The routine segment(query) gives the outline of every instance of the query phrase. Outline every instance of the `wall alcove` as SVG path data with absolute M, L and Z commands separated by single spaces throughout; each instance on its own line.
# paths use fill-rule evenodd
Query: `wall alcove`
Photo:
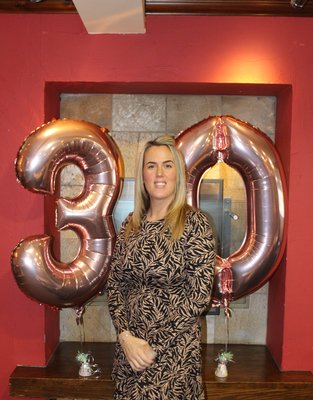
M 80 94 L 104 94 L 161 95 L 207 95 L 214 96 L 218 95 L 223 96 L 271 96 L 276 98 L 276 118 L 275 143 L 282 160 L 288 181 L 289 161 L 290 131 L 291 85 L 253 84 L 219 84 L 199 83 L 191 84 L 181 83 L 149 82 L 115 83 L 95 82 L 73 83 L 63 83 L 47 82 L 45 93 L 45 109 L 46 121 L 60 117 L 60 100 L 63 93 Z M 272 334 L 273 330 L 277 331 L 277 323 L 275 322 L 278 318 L 282 318 L 283 306 L 283 293 L 281 293 L 281 299 L 271 304 L 272 293 L 278 294 L 277 287 L 281 288 L 284 280 L 283 271 L 279 271 L 269 285 L 268 310 L 267 338 L 265 341 L 279 365 L 279 351 L 275 347 L 275 341 L 278 342 L 277 336 Z M 51 343 L 58 343 L 58 338 L 51 338 Z M 71 338 L 62 338 L 62 340 L 74 340 Z M 58 321 L 52 323 L 58 325 Z M 46 336 L 50 337 L 48 331 Z M 65 314 L 67 319 L 69 314 Z M 284 264 L 284 258 L 281 263 Z

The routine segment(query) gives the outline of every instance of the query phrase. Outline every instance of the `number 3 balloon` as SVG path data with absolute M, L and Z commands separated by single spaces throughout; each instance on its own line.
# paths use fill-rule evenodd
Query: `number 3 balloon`
M 182 152 L 185 158 L 188 173 L 187 192 L 189 204 L 198 206 L 198 191 L 199 183 L 205 171 L 218 162 L 225 162 L 238 171 L 242 177 L 246 188 L 247 206 L 247 223 L 245 240 L 240 249 L 225 259 L 217 257 L 216 275 L 213 296 L 217 303 L 227 307 L 230 300 L 237 299 L 254 291 L 265 283 L 272 275 L 280 262 L 285 246 L 286 183 L 281 163 L 274 146 L 264 133 L 249 124 L 229 116 L 211 117 L 180 133 L 176 138 L 177 146 Z
M 106 130 L 88 122 L 68 120 L 55 120 L 37 129 L 28 136 L 19 150 L 16 162 L 16 171 L 19 182 L 27 189 L 46 195 L 47 209 L 52 211 L 50 218 L 59 230 L 66 229 L 73 229 L 80 238 L 80 250 L 76 258 L 70 263 L 59 262 L 52 256 L 52 237 L 47 235 L 39 235 L 27 238 L 19 243 L 12 253 L 12 266 L 13 274 L 18 285 L 25 294 L 38 302 L 59 308 L 68 307 L 81 307 L 102 289 L 106 281 L 115 240 L 115 231 L 112 219 L 112 212 L 120 190 L 121 158 L 117 147 Z M 85 180 L 83 192 L 75 199 L 58 198 L 55 188 L 57 175 L 62 168 L 69 163 L 74 163 L 82 170 Z

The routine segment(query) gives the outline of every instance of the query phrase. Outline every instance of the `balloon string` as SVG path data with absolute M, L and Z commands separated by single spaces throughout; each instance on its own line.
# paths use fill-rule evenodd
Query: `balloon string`
M 85 335 L 84 322 L 82 317 L 82 320 L 79 326 L 80 328 L 80 338 L 81 348 L 83 349 L 85 342 Z
M 229 317 L 225 316 L 225 352 L 229 351 L 228 350 L 229 338 Z
M 94 358 L 90 352 L 86 353 L 84 352 L 84 348 L 86 343 L 85 338 L 85 333 L 83 316 L 85 312 L 85 308 L 86 307 L 82 306 L 74 309 L 76 314 L 76 322 L 79 327 L 80 338 L 80 342 L 81 354 L 86 357 L 86 365 L 87 363 L 90 370 L 88 375 L 85 376 L 93 375 L 95 378 L 99 378 L 101 375 L 101 370 L 98 365 L 98 364 L 95 363 L 95 359 Z
M 85 311 L 85 307 L 83 305 L 82 307 L 76 308 L 75 307 L 76 317 L 76 322 L 79 327 L 80 343 L 81 350 L 83 350 L 85 342 L 85 333 L 84 324 L 83 315 Z

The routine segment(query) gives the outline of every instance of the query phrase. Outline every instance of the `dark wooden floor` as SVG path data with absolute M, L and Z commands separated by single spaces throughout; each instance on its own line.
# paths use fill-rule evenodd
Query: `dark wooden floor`
M 38 397 L 52 399 L 62 398 L 79 399 L 95 399 L 112 400 L 113 385 L 110 378 L 114 347 L 113 343 L 86 343 L 83 350 L 78 342 L 62 342 L 58 347 L 52 359 L 46 367 L 29 367 L 17 366 L 10 377 L 10 395 L 16 397 Z M 313 375 L 309 372 L 280 372 L 276 366 L 270 354 L 265 346 L 245 345 L 230 345 L 229 350 L 233 352 L 236 362 L 228 365 L 229 375 L 225 380 L 216 378 L 214 372 L 216 365 L 214 359 L 223 345 L 203 345 L 203 377 L 206 393 L 206 399 L 218 400 L 267 399 L 313 400 Z M 102 372 L 99 378 L 91 377 L 85 378 L 79 377 L 78 372 L 79 366 L 75 360 L 78 349 L 85 352 L 90 351 L 99 365 Z

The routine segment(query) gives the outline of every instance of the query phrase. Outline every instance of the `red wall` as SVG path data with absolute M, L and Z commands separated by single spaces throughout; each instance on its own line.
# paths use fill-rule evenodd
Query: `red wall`
M 313 142 L 312 128 L 313 116 L 313 20 L 301 18 L 236 17 L 147 17 L 147 33 L 143 35 L 88 35 L 77 15 L 18 15 L 0 14 L 1 49 L 0 80 L 1 85 L 0 100 L 1 170 L 0 221 L 2 230 L 0 250 L 0 359 L 5 360 L 0 371 L 0 399 L 8 399 L 8 377 L 17 364 L 44 365 L 56 342 L 57 332 L 57 315 L 24 296 L 15 284 L 10 267 L 10 254 L 14 246 L 24 237 L 43 232 L 43 199 L 23 189 L 16 181 L 14 170 L 14 159 L 23 139 L 35 128 L 57 114 L 57 94 L 61 87 L 77 90 L 83 81 L 83 90 L 94 90 L 94 83 L 101 83 L 100 90 L 115 91 L 234 93 L 264 93 L 278 96 L 278 112 L 277 143 L 288 174 L 289 188 L 289 215 L 286 257 L 270 286 L 268 345 L 282 370 L 313 370 L 313 304 L 312 287 L 313 273 L 311 240 L 313 236 L 312 178 Z

